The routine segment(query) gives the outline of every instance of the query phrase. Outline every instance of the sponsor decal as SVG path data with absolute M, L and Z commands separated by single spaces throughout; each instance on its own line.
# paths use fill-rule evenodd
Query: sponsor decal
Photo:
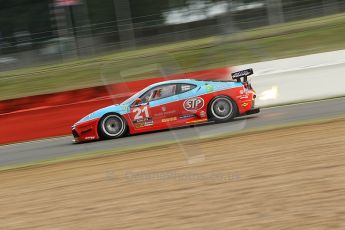
M 246 69 L 248 70 L 244 70 L 233 73 L 232 76 L 234 78 L 242 77 L 247 76 L 249 76 L 253 74 L 253 69 Z
M 173 111 L 161 112 L 153 115 L 156 117 L 160 116 L 164 116 L 171 115 L 176 113 L 176 110 L 171 110 Z
M 162 122 L 172 122 L 177 120 L 177 117 L 170 117 L 172 118 L 168 118 L 162 119 Z
M 248 71 L 241 71 L 236 73 L 235 74 L 234 72 L 233 77 L 239 77 L 246 76 L 250 75 L 250 72 Z
M 144 127 L 144 123 L 138 123 L 134 124 L 135 128 L 140 128 Z
M 204 105 L 204 101 L 203 98 L 199 97 L 195 97 L 197 98 L 191 98 L 184 101 L 183 106 L 186 111 L 196 111 L 202 109 Z
M 244 107 L 248 106 L 248 103 L 244 102 L 246 103 L 242 103 L 242 107 Z
M 209 92 L 213 92 L 214 91 L 214 87 L 211 85 L 206 85 L 206 90 L 209 94 Z
M 130 111 L 130 107 L 129 106 L 121 105 L 120 106 L 121 110 L 125 112 L 125 113 L 129 113 Z
M 151 120 L 147 121 L 145 121 L 144 126 L 152 126 L 153 124 L 152 118 Z
M 200 114 L 199 114 L 201 118 L 207 117 L 205 116 L 207 115 L 205 111 L 201 111 Z
M 248 95 L 244 95 L 239 97 L 241 100 L 248 99 L 249 99 L 249 96 Z
M 187 124 L 198 123 L 205 122 L 209 120 L 207 118 L 203 118 L 205 119 L 196 120 L 188 122 L 186 122 Z
M 160 108 L 162 109 L 161 110 L 164 112 L 166 112 L 166 107 L 164 106 Z
M 88 136 L 90 137 L 85 137 L 86 140 L 94 140 L 95 138 L 95 136 Z
M 140 122 L 142 123 L 138 123 L 134 124 L 135 128 L 140 128 L 150 126 L 154 125 L 153 124 L 153 122 Z
M 148 122 L 152 121 L 152 118 L 143 118 L 145 119 L 134 120 L 133 123 L 139 123 Z
M 147 106 L 145 106 L 141 108 L 139 107 L 133 109 L 133 113 L 135 114 L 134 116 L 134 120 L 138 120 L 142 119 L 146 117 L 146 118 L 150 117 L 149 111 Z
M 154 124 L 152 118 L 144 118 L 146 119 L 135 120 L 133 121 L 135 128 L 140 128 L 148 126 L 152 126 Z
M 178 118 L 183 119 L 185 119 L 197 117 L 196 116 L 195 114 L 185 114 L 187 115 L 182 115 Z

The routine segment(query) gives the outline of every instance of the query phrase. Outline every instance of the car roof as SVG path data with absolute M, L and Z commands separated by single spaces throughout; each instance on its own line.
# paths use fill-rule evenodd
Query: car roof
M 196 83 L 196 80 L 190 79 L 177 79 L 173 80 L 169 80 L 163 81 L 156 83 L 155 83 L 150 86 L 157 86 L 167 84 L 185 83 Z

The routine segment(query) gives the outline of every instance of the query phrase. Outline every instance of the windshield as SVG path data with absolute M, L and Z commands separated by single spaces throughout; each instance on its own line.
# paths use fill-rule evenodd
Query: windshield
M 137 98 L 142 94 L 148 90 L 148 88 L 149 90 L 151 86 L 149 86 L 136 93 L 127 99 L 123 102 L 121 103 L 122 105 L 126 104 L 130 104 Z

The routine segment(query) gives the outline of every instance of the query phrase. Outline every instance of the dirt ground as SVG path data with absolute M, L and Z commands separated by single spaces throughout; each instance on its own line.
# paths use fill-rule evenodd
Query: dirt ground
M 109 156 L 33 168 L 10 171 L 0 173 L 0 229 L 163 229 L 341 229 L 345 228 L 345 120 L 328 123 L 296 127 L 223 139 L 196 144 L 170 146 L 154 150 Z

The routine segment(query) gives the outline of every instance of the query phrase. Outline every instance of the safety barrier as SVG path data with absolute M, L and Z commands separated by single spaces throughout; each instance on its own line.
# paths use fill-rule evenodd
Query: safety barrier
M 257 92 L 258 96 L 256 103 L 258 106 L 263 107 L 286 104 L 312 100 L 322 99 L 336 97 L 345 95 L 345 78 L 343 73 L 345 73 L 345 50 L 340 50 L 329 52 L 302 56 L 255 63 L 233 67 L 234 71 L 250 68 L 254 68 L 254 75 L 251 79 L 254 87 Z

